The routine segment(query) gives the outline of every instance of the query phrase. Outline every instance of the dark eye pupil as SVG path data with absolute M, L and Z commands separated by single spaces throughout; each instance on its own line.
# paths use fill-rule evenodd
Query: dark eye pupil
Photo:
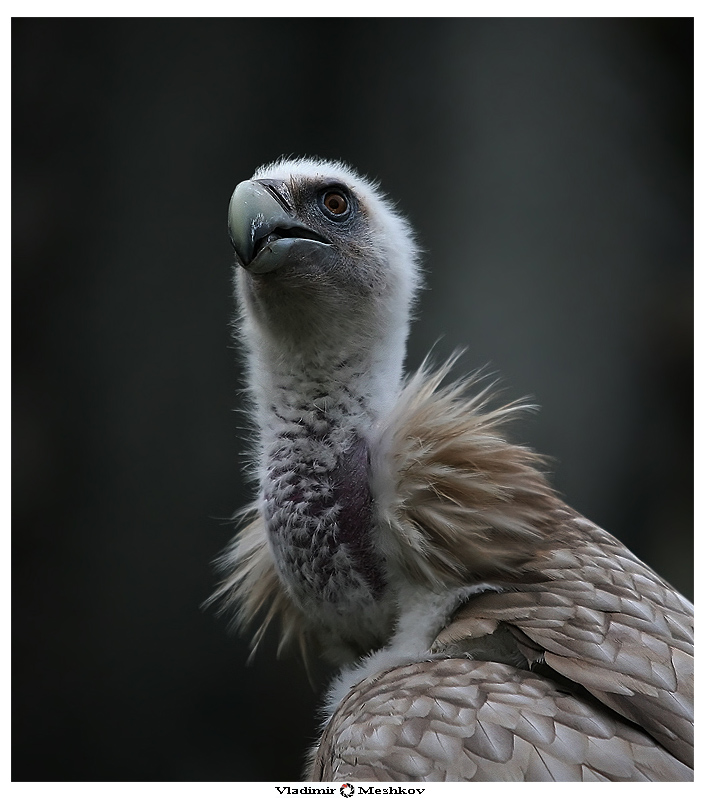
M 334 215 L 341 215 L 345 213 L 347 209 L 347 200 L 340 194 L 331 192 L 327 194 L 324 199 L 324 203 L 327 209 Z

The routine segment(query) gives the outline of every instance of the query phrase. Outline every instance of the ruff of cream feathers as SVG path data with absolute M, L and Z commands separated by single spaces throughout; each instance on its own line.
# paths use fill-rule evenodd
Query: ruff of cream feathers
M 451 359 L 434 372 L 425 364 L 407 381 L 372 453 L 371 478 L 380 543 L 390 569 L 399 571 L 405 580 L 434 589 L 481 580 L 508 578 L 521 572 L 523 564 L 540 549 L 538 543 L 552 527 L 558 502 L 540 470 L 544 460 L 527 448 L 507 442 L 504 431 L 508 423 L 532 406 L 517 402 L 489 410 L 493 386 L 478 390 L 478 374 L 442 387 L 455 359 Z M 233 610 L 236 627 L 243 629 L 258 623 L 252 643 L 253 654 L 270 624 L 277 617 L 281 628 L 279 651 L 294 643 L 306 657 L 309 639 L 316 638 L 279 579 L 263 519 L 255 502 L 239 515 L 246 522 L 230 547 L 219 560 L 218 567 L 226 576 L 210 600 L 220 600 L 222 609 Z

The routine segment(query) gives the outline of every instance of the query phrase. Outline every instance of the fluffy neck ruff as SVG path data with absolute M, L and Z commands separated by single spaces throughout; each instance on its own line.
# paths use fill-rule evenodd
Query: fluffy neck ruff
M 382 601 L 376 599 L 371 584 L 367 591 L 371 604 L 342 623 L 339 615 L 334 630 L 321 623 L 321 613 L 312 598 L 302 609 L 276 563 L 261 504 L 249 509 L 252 519 L 220 561 L 227 576 L 216 595 L 237 611 L 237 623 L 244 628 L 261 619 L 253 644 L 253 652 L 272 619 L 279 618 L 281 625 L 281 647 L 295 641 L 306 657 L 309 642 L 336 663 L 348 663 L 354 658 L 377 647 L 380 637 L 386 642 L 403 631 L 406 610 L 398 587 L 419 587 L 439 596 L 460 596 L 464 587 L 476 587 L 484 582 L 496 586 L 508 585 L 525 571 L 551 539 L 557 511 L 562 506 L 540 472 L 541 459 L 525 448 L 506 442 L 503 427 L 522 411 L 523 406 L 514 404 L 494 410 L 486 410 L 487 392 L 478 392 L 472 380 L 439 389 L 451 366 L 447 365 L 433 375 L 423 368 L 409 380 L 390 412 L 373 424 L 368 412 L 346 415 L 346 419 L 368 420 L 368 440 L 361 427 L 338 427 L 332 453 L 350 453 L 355 465 L 346 469 L 359 469 L 361 441 L 371 447 L 370 484 L 373 501 L 374 546 L 389 584 Z M 340 462 L 330 456 L 328 474 L 329 478 Z M 283 436 L 271 439 L 289 448 L 294 446 Z M 307 424 L 320 424 L 315 414 Z M 314 447 L 309 436 L 304 447 Z

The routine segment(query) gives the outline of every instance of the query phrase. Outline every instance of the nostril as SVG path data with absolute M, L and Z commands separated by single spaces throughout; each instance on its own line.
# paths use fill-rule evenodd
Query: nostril
M 288 189 L 285 183 L 266 179 L 261 179 L 258 181 L 263 187 L 277 202 L 288 214 L 294 211 L 291 203 L 288 198 Z

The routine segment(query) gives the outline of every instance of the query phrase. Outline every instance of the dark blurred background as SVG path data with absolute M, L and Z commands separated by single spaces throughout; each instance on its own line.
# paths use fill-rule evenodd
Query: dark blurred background
M 553 480 L 570 504 L 618 536 L 686 594 L 692 596 L 692 491 L 693 25 L 691 19 L 240 20 L 13 20 L 13 100 L 13 779 L 18 780 L 296 780 L 317 728 L 315 712 L 327 673 L 318 667 L 313 690 L 297 660 L 275 661 L 273 638 L 249 668 L 246 641 L 226 634 L 226 622 L 199 607 L 214 586 L 210 562 L 234 532 L 225 521 L 251 494 L 241 474 L 245 419 L 238 411 L 241 358 L 230 338 L 232 257 L 226 227 L 227 203 L 235 184 L 281 153 L 345 159 L 381 183 L 412 221 L 426 252 L 427 279 L 410 342 L 408 365 L 415 368 L 433 344 L 439 359 L 464 344 L 463 371 L 487 364 L 502 376 L 507 398 L 529 394 L 542 408 L 516 431 L 519 438 L 553 457 Z

